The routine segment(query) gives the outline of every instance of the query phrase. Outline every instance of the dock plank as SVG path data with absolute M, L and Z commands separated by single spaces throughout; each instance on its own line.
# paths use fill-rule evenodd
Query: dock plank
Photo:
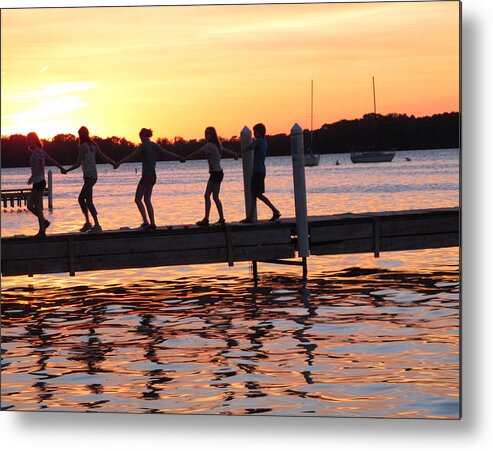
M 154 232 L 125 229 L 107 231 L 97 234 L 66 233 L 50 235 L 43 239 L 19 236 L 2 238 L 2 276 L 57 273 L 159 266 L 216 263 L 227 263 L 232 264 L 236 261 L 259 261 L 276 260 L 295 257 L 296 241 L 296 221 L 291 217 L 275 223 L 265 221 L 251 225 L 228 223 L 228 228 L 187 226 L 160 227 Z M 447 208 L 354 214 L 350 213 L 326 216 L 309 217 L 310 235 L 310 254 L 315 255 L 326 255 L 373 252 L 377 256 L 382 252 L 460 246 L 460 208 Z

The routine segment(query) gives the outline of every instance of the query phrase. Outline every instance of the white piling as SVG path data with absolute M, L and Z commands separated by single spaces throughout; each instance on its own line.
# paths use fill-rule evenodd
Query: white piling
M 53 174 L 51 170 L 49 170 L 48 173 L 48 206 L 49 210 L 52 210 L 53 208 Z
M 248 217 L 252 201 L 251 196 L 251 188 L 250 190 L 253 165 L 253 152 L 251 151 L 244 152 L 245 149 L 251 144 L 252 140 L 252 133 L 250 129 L 246 126 L 240 132 L 241 149 L 242 153 L 242 161 L 243 175 L 244 187 L 245 209 L 246 217 Z M 257 213 L 255 210 L 253 220 L 255 221 L 257 218 Z
M 303 133 L 301 127 L 296 123 L 291 130 L 291 147 L 293 170 L 293 177 L 295 201 L 296 222 L 298 251 L 298 256 L 304 258 L 309 257 L 309 246 L 308 227 L 307 210 L 306 189 L 305 176 L 304 153 Z

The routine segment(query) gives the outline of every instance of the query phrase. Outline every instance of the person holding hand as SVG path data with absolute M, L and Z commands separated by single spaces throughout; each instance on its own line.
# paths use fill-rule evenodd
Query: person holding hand
M 153 205 L 151 200 L 153 188 L 156 182 L 156 162 L 159 154 L 165 155 L 176 159 L 183 163 L 186 161 L 183 157 L 173 152 L 166 150 L 159 145 L 151 141 L 153 133 L 151 129 L 142 128 L 139 134 L 141 141 L 140 146 L 133 152 L 114 165 L 115 170 L 122 164 L 136 157 L 141 157 L 142 161 L 142 176 L 137 186 L 135 197 L 135 201 L 144 222 L 139 226 L 144 230 L 155 230 L 156 228 Z M 148 215 L 149 221 L 147 219 Z
M 78 198 L 79 205 L 85 218 L 85 222 L 79 232 L 97 233 L 102 231 L 98 218 L 98 214 L 93 202 L 93 188 L 98 179 L 96 164 L 96 156 L 99 156 L 100 158 L 113 166 L 116 165 L 115 161 L 102 152 L 98 145 L 90 138 L 88 128 L 83 126 L 78 130 L 79 140 L 79 154 L 76 163 L 69 168 L 67 172 L 74 170 L 82 165 L 83 178 L 84 182 Z M 90 224 L 89 215 L 89 211 L 94 221 L 94 226 Z
M 265 187 L 266 169 L 265 162 L 267 151 L 266 128 L 264 124 L 258 123 L 253 128 L 255 140 L 242 152 L 253 151 L 253 163 L 251 183 L 250 187 L 251 191 L 251 203 L 250 210 L 246 218 L 240 221 L 243 223 L 253 223 L 258 199 L 270 208 L 272 212 L 272 216 L 269 221 L 274 222 L 280 218 L 281 214 L 279 210 L 274 205 L 265 195 Z
M 235 152 L 222 146 L 214 127 L 207 127 L 205 130 L 205 137 L 206 143 L 187 157 L 189 159 L 199 154 L 205 154 L 208 161 L 210 175 L 206 187 L 204 195 L 205 201 L 205 213 L 204 218 L 195 224 L 205 226 L 209 225 L 209 219 L 211 207 L 211 202 L 210 197 L 212 196 L 218 211 L 219 219 L 214 225 L 225 225 L 225 221 L 222 204 L 219 195 L 221 185 L 224 175 L 221 165 L 221 156 L 222 152 L 228 153 L 238 160 L 238 154 Z
M 45 160 L 58 167 L 63 175 L 68 172 L 55 160 L 49 156 L 43 148 L 43 146 L 38 136 L 35 132 L 30 132 L 27 136 L 28 147 L 32 152 L 30 160 L 31 176 L 28 181 L 28 185 L 32 183 L 32 189 L 27 201 L 27 209 L 37 217 L 39 225 L 39 232 L 34 236 L 41 238 L 46 237 L 46 229 L 50 226 L 50 222 L 44 217 L 43 210 L 43 195 L 46 187 L 45 170 Z

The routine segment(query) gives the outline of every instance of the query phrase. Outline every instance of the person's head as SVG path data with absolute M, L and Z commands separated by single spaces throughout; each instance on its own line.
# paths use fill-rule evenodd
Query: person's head
M 142 142 L 148 141 L 152 137 L 153 133 L 151 129 L 143 128 L 142 128 L 139 134 L 139 136 Z
M 221 144 L 216 131 L 214 127 L 210 126 L 205 129 L 205 138 L 207 142 L 210 142 L 214 144 L 220 149 L 221 149 Z
M 264 138 L 266 134 L 266 128 L 264 124 L 260 123 L 259 123 L 255 125 L 254 125 L 253 129 L 254 133 L 254 136 L 257 138 Z
M 92 141 L 89 134 L 87 127 L 83 126 L 78 130 L 79 140 L 79 144 L 87 143 L 91 143 Z
M 30 149 L 41 148 L 43 147 L 41 142 L 38 136 L 35 132 L 29 132 L 27 136 L 28 146 Z

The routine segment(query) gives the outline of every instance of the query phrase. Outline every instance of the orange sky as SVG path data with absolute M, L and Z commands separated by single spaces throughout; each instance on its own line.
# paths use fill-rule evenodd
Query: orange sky
M 360 117 L 373 109 L 371 76 L 376 76 L 377 112 L 384 114 L 395 112 L 420 115 L 459 110 L 459 2 L 435 2 L 214 6 L 109 8 L 79 8 L 2 10 L 1 25 L 1 91 L 2 135 L 35 131 L 46 139 L 58 133 L 76 133 L 80 125 L 86 125 L 92 134 L 103 137 L 117 135 L 137 142 L 140 128 L 151 127 L 155 137 L 202 137 L 205 126 L 214 125 L 222 137 L 238 135 L 243 126 L 263 121 L 269 134 L 288 132 L 296 121 L 306 128 L 310 127 L 310 79 L 315 81 L 314 128 L 340 119 Z

